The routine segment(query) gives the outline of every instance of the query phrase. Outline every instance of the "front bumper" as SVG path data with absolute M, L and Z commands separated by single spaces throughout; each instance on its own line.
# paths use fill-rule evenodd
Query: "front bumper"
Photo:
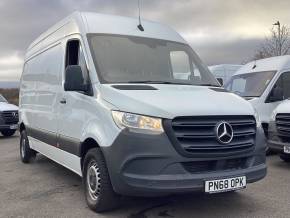
M 17 128 L 14 128 L 14 130 L 18 129 L 18 122 L 13 122 L 9 123 L 5 122 L 4 118 L 1 116 L 1 113 L 0 116 L 0 131 L 5 130 L 11 130 L 11 127 L 16 127 L 17 124 Z
M 279 135 L 276 126 L 276 124 L 273 120 L 269 125 L 269 130 L 268 145 L 270 149 L 279 153 L 284 153 L 284 146 L 289 146 L 290 148 L 290 141 L 283 141 Z
M 247 182 L 250 183 L 260 180 L 266 176 L 265 140 L 263 130 L 259 129 L 256 136 L 256 147 L 254 151 L 250 153 L 233 156 L 202 158 L 195 157 L 193 158 L 185 157 L 177 152 L 165 133 L 161 135 L 147 135 L 132 133 L 127 130 L 123 130 L 110 147 L 102 147 L 103 152 L 106 160 L 112 184 L 115 192 L 123 195 L 136 196 L 157 196 L 168 195 L 176 193 L 200 192 L 204 191 L 204 184 L 206 180 L 210 180 L 243 176 L 247 176 Z M 224 169 L 212 169 L 207 171 L 206 168 L 198 172 L 198 170 L 193 172 L 191 170 L 195 170 L 196 165 L 205 162 L 216 161 L 221 164 L 230 159 L 243 159 L 247 159 L 247 164 L 243 167 Z M 193 167 L 189 169 L 184 166 L 189 164 Z
M 0 123 L 0 131 L 5 130 L 17 130 L 18 128 L 18 124 L 5 125 L 1 125 Z M 10 127 L 14 126 L 13 127 L 13 128 Z M 15 125 L 15 129 L 14 127 Z M 17 129 L 16 127 L 17 125 Z

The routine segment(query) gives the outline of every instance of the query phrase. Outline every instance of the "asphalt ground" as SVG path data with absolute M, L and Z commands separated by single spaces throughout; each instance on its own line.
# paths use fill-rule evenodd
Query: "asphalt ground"
M 268 157 L 268 176 L 263 180 L 253 184 L 249 184 L 247 189 L 233 193 L 228 193 L 211 195 L 199 194 L 183 195 L 158 198 L 123 198 L 120 208 L 113 211 L 100 214 L 96 214 L 89 209 L 86 204 L 83 192 L 81 178 L 63 167 L 41 155 L 38 155 L 35 161 L 26 165 L 21 163 L 19 156 L 19 140 L 18 136 L 7 138 L 0 136 L 0 217 L 115 217 L 133 218 L 166 217 L 184 218 L 193 217 L 290 217 L 290 165 L 281 161 L 278 156 L 272 156 Z

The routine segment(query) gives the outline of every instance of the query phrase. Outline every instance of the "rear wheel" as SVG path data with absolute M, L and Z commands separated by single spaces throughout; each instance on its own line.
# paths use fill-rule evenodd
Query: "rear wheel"
M 16 130 L 11 130 L 7 129 L 9 130 L 2 130 L 1 132 L 3 136 L 9 137 L 15 134 Z
M 288 154 L 280 154 L 280 158 L 285 162 L 290 163 L 290 155 Z
M 22 130 L 20 136 L 20 153 L 21 161 L 24 163 L 28 163 L 36 156 L 36 152 L 30 148 L 29 143 L 29 141 L 25 130 Z
M 115 193 L 111 184 L 110 178 L 103 155 L 99 148 L 94 148 L 89 150 L 85 157 L 84 163 L 83 174 L 83 181 L 85 189 L 85 194 L 87 203 L 90 208 L 91 209 L 96 212 L 101 212 L 113 209 L 118 206 L 119 200 L 119 196 Z

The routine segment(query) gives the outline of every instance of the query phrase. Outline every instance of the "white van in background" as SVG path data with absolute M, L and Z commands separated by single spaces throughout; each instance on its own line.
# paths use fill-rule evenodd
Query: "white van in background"
M 211 72 L 219 82 L 222 85 L 226 84 L 229 80 L 243 65 L 237 65 L 225 64 L 221 64 L 219 65 L 215 65 L 209 66 L 209 69 Z
M 10 136 L 14 135 L 18 127 L 18 107 L 12 104 L 10 104 L 0 93 L 0 132 L 1 132 L 3 136 Z
M 110 209 L 117 205 L 120 195 L 139 196 L 162 196 L 171 194 L 196 192 L 215 193 L 231 191 L 246 188 L 247 184 L 260 180 L 266 176 L 265 137 L 258 117 L 250 103 L 236 95 L 223 89 L 185 40 L 175 31 L 166 25 L 148 21 L 142 21 L 144 29 L 138 26 L 138 19 L 132 18 L 92 13 L 82 13 L 76 12 L 54 26 L 34 41 L 27 51 L 25 60 L 20 89 L 20 151 L 21 159 L 25 164 L 37 155 L 36 151 L 66 167 L 79 175 L 83 178 L 86 199 L 89 207 L 98 212 Z
M 268 146 L 273 150 L 279 153 L 281 159 L 286 162 L 290 163 L 290 100 L 286 100 L 286 101 L 280 104 L 274 111 L 271 117 L 271 120 L 269 126 L 269 133 Z
M 249 101 L 254 106 L 258 113 L 260 117 L 266 136 L 268 135 L 268 127 L 270 118 L 273 111 L 282 101 L 290 97 L 290 56 L 280 56 L 278 57 L 269 58 L 251 62 L 242 67 L 230 80 L 225 86 L 226 89 L 239 95 L 243 97 Z

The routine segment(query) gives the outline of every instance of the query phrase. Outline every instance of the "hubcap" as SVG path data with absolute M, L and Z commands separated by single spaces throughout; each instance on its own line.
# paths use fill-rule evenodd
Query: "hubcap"
M 100 171 L 98 166 L 96 162 L 94 161 L 92 161 L 89 166 L 87 172 L 87 185 L 90 197 L 94 200 L 97 200 L 99 196 L 100 192 L 101 185 L 100 180 Z

